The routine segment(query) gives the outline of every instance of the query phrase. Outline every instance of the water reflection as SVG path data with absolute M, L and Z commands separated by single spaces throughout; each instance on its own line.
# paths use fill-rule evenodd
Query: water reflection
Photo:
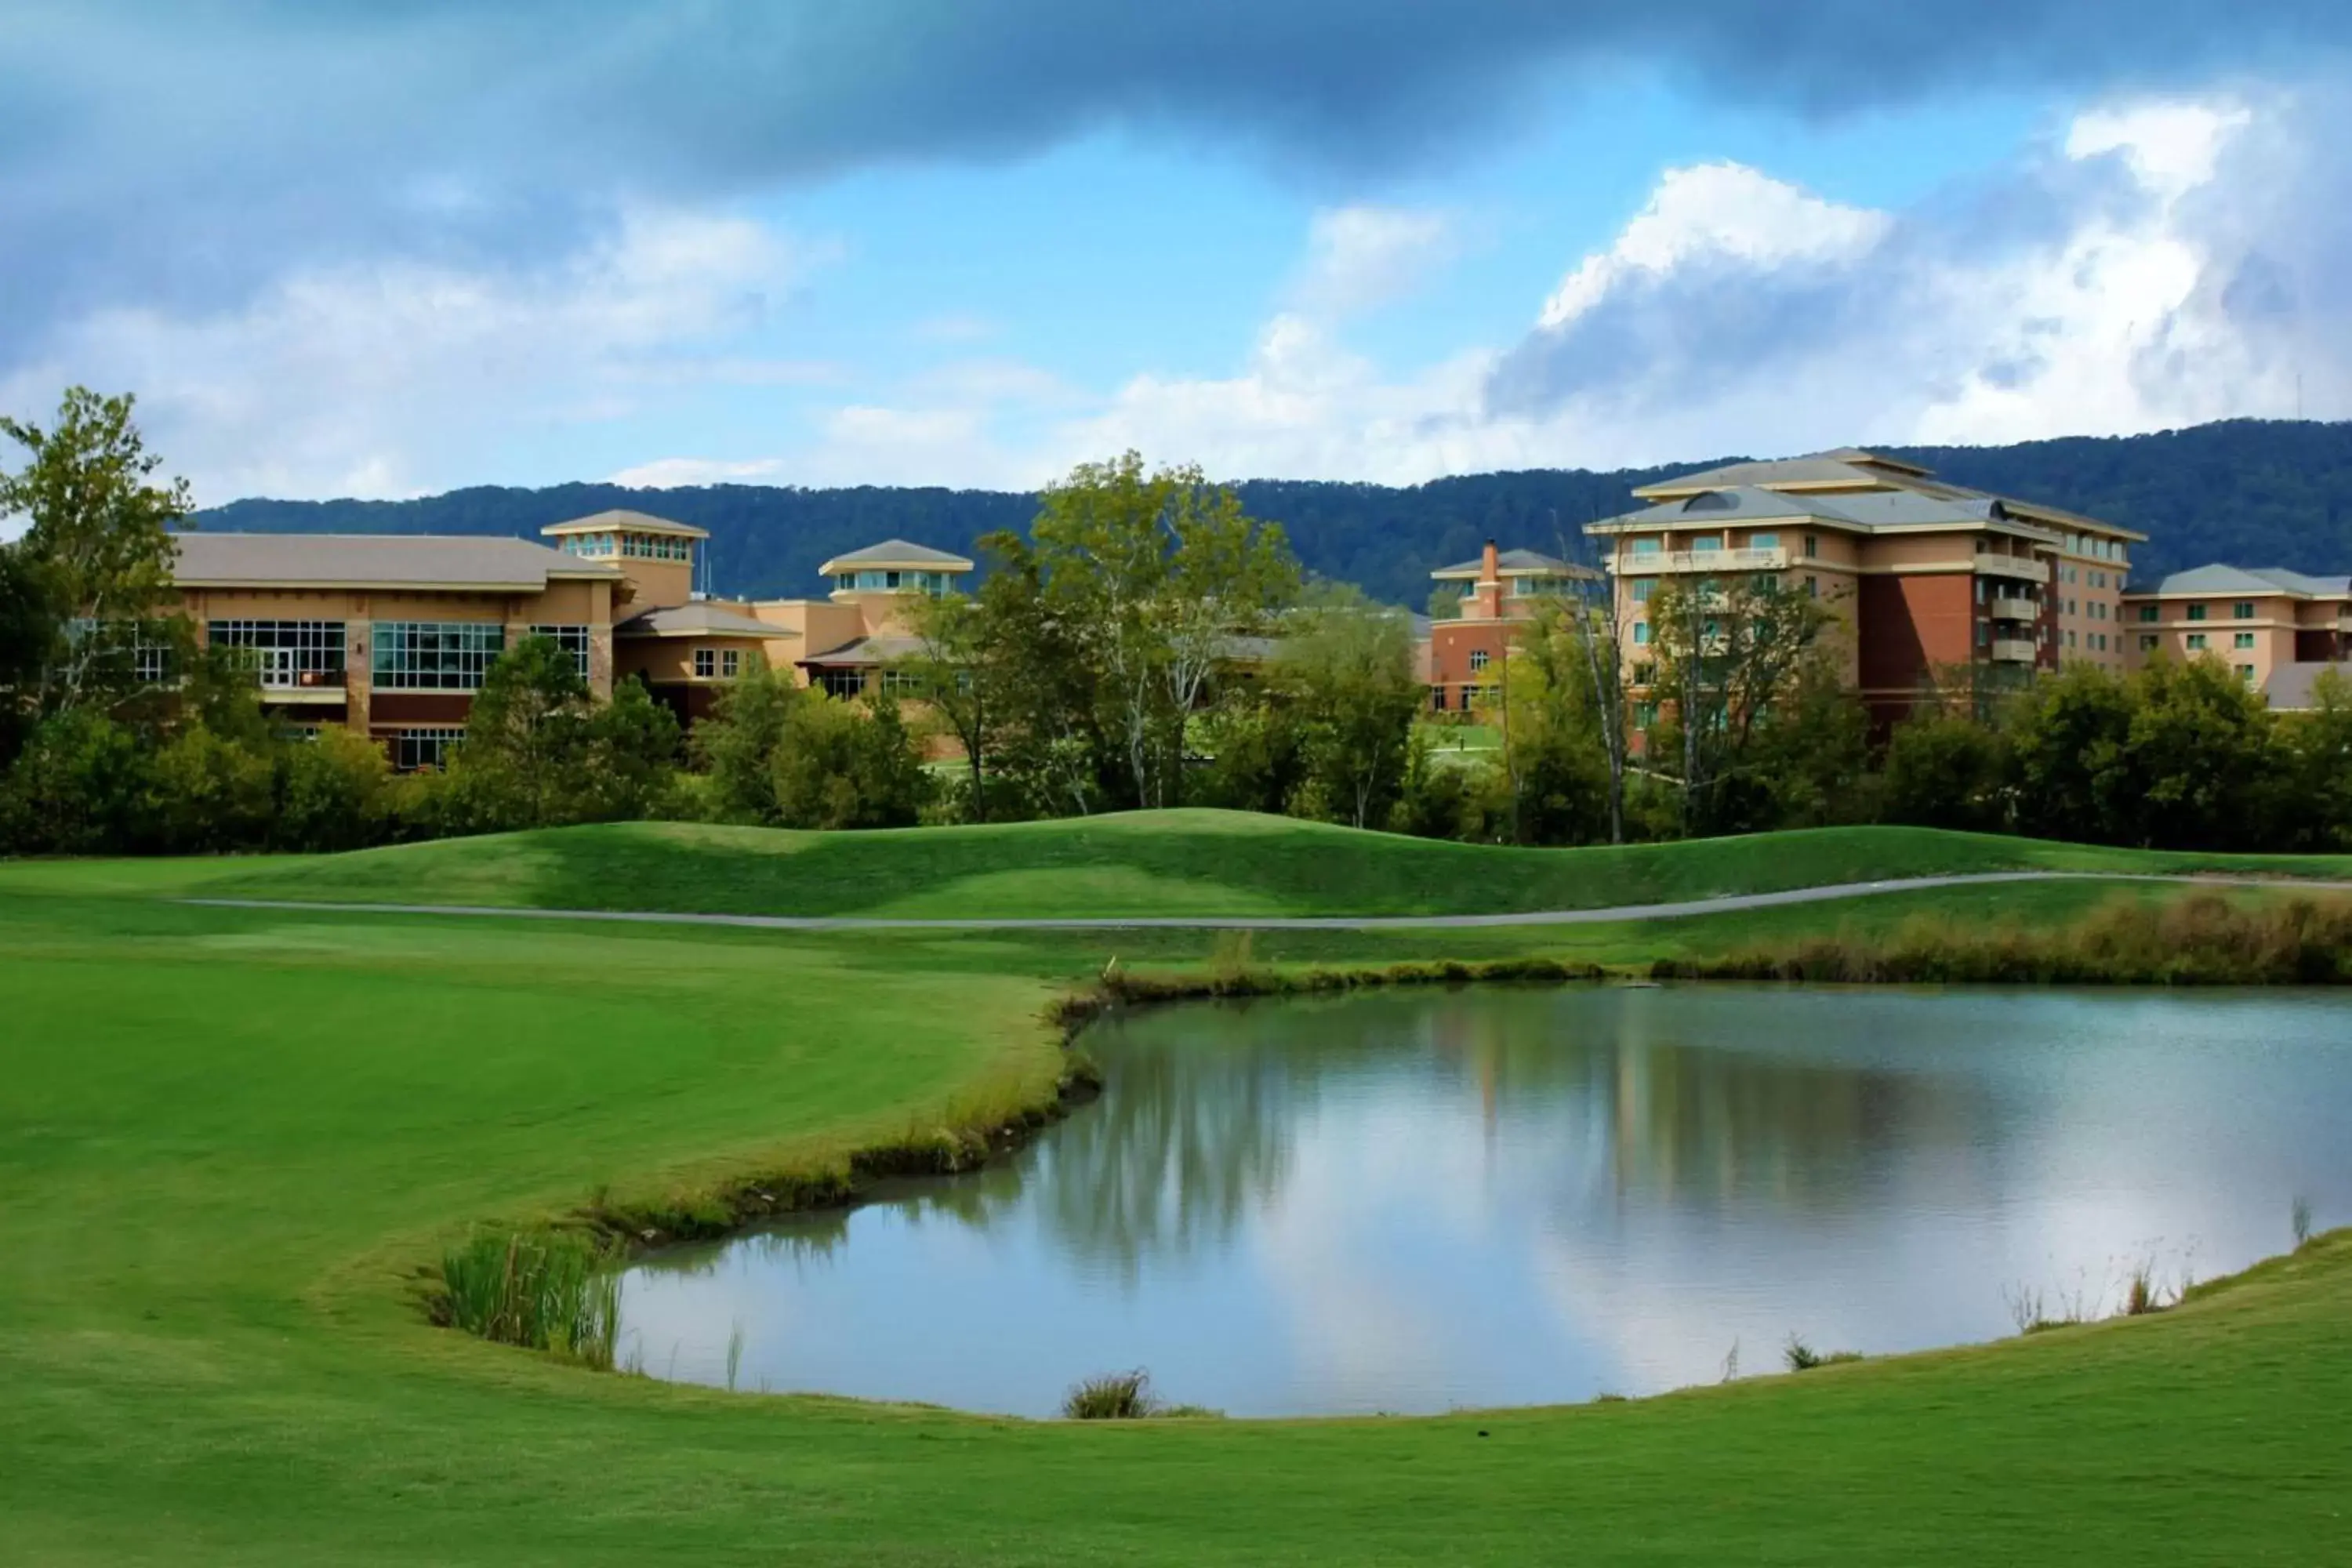
M 1106 1096 L 1011 1163 L 956 1182 L 908 1184 L 877 1205 L 655 1260 L 626 1281 L 623 1320 L 650 1369 L 717 1383 L 740 1325 L 742 1382 L 1040 1414 L 1082 1373 L 1146 1363 L 1171 1394 L 1244 1413 L 1433 1408 L 1643 1392 L 1713 1375 L 1736 1341 L 1750 1371 L 1770 1368 L 1788 1333 L 1877 1352 L 2006 1332 L 2005 1287 L 2102 1288 L 2144 1253 L 2230 1268 L 2281 1246 L 2293 1194 L 2342 1207 L 2352 1075 L 2341 1004 L 2328 997 L 1575 988 L 1385 995 L 1160 1011 L 1113 1023 L 1091 1042 L 1109 1071 Z

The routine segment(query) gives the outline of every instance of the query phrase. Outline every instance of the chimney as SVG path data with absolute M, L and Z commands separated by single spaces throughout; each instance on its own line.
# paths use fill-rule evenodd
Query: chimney
M 1474 602 L 1477 617 L 1485 619 L 1500 619 L 1503 616 L 1503 586 L 1499 573 L 1498 551 L 1495 541 L 1491 538 L 1486 542 L 1482 556 L 1481 575 L 1474 589 Z

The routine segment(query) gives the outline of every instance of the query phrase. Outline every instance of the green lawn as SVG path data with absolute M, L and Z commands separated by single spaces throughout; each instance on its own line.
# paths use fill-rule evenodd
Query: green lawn
M 832 835 L 680 824 L 626 824 L 414 845 L 293 863 L 247 862 L 200 882 L 205 893 L 278 899 L 824 915 L 991 916 L 1410 914 L 1591 908 L 1932 874 L 2025 868 L 2119 871 L 2252 869 L 2352 878 L 2352 857 L 2267 858 L 2148 853 L 1903 827 L 1841 828 L 1615 848 L 1525 850 L 1416 839 L 1250 814 L 1185 810 L 1017 825 Z
M 417 1267 L 469 1221 L 563 1210 L 598 1189 L 650 1196 L 1045 1094 L 1060 1065 L 1042 1009 L 1105 962 L 1196 964 L 1213 950 L 1205 932 L 831 935 L 187 908 L 159 894 L 275 880 L 283 895 L 688 904 L 877 907 L 1022 874 L 1021 839 L 1062 856 L 1024 898 L 1097 896 L 1100 876 L 1190 865 L 1177 883 L 1296 905 L 1369 889 L 1399 900 L 1460 896 L 1412 884 L 1421 855 L 1465 856 L 1527 897 L 1612 893 L 1576 860 L 1461 849 L 1190 815 L 1160 825 L 1192 858 L 1169 859 L 1137 822 L 940 837 L 884 836 L 820 840 L 641 828 L 440 846 L 341 861 L 0 866 L 0 1561 L 35 1563 L 2302 1563 L 2341 1551 L 2352 1480 L 2352 1236 L 2339 1235 L 2158 1317 L 1627 1404 L 1430 1420 L 1068 1426 L 822 1400 L 738 1396 L 583 1371 L 425 1326 L 410 1300 Z M 2112 889 L 2066 883 L 1910 895 L 1640 928 L 1259 937 L 1258 957 L 1325 963 L 1538 952 L 1616 961 L 1946 908 L 2028 921 L 2069 916 Z M 1998 840 L 1818 838 L 1804 856 L 2014 854 Z M 1800 847 L 1756 841 L 1712 865 L 1652 856 L 1660 879 L 1773 875 Z M 614 857 L 608 897 L 580 899 L 596 853 Z

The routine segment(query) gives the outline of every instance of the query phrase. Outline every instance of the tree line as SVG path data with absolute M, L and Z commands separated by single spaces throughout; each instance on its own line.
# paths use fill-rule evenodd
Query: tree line
M 379 746 L 336 725 L 289 732 L 265 716 L 255 673 L 236 649 L 201 647 L 171 602 L 172 530 L 189 514 L 185 486 L 159 480 L 123 398 L 72 391 L 50 426 L 0 421 L 26 460 L 0 475 L 0 515 L 29 524 L 0 560 L 0 853 L 172 853 L 345 848 L 406 838 L 648 816 L 836 829 L 1075 816 L 1142 807 L 1215 805 L 1471 841 L 1573 846 L 1882 820 L 2128 845 L 2274 850 L 2352 848 L 2352 693 L 2328 675 L 2312 713 L 2274 714 L 2219 662 L 2158 663 L 2126 677 L 2083 666 L 1996 691 L 1958 671 L 1885 736 L 1846 687 L 1836 610 L 1759 579 L 1663 586 L 1645 610 L 1652 641 L 1627 647 L 1606 595 L 1539 605 L 1468 724 L 1432 723 L 1406 616 L 1300 568 L 1283 527 L 1254 518 L 1239 492 L 1189 468 L 1150 469 L 1136 454 L 1082 467 L 1039 496 L 1032 523 L 980 540 L 989 567 L 972 593 L 914 604 L 912 649 L 869 696 L 843 700 L 754 665 L 689 734 L 632 679 L 595 702 L 570 654 L 545 638 L 523 638 L 493 663 L 445 768 L 395 775 Z
M 1928 466 L 1947 480 L 2116 521 L 2148 534 L 2134 563 L 2152 575 L 2217 561 L 2330 573 L 2352 560 L 2352 423 L 2236 420 L 2138 437 L 2053 438 L 2003 447 L 1884 448 L 1887 455 Z M 542 489 L 476 487 L 405 501 L 241 500 L 197 518 L 202 527 L 249 531 L 480 533 L 531 538 L 541 526 L 615 507 L 654 510 L 709 530 L 707 551 L 720 584 L 759 596 L 804 593 L 823 560 L 882 538 L 903 537 L 971 554 L 985 535 L 1025 525 L 1040 500 L 1033 494 L 913 487 L 808 488 L 730 484 L 659 489 L 578 482 Z M 1431 571 L 1475 557 L 1486 538 L 1556 552 L 1588 522 L 1629 510 L 1633 488 L 1737 458 L 1696 453 L 1670 467 L 1610 470 L 1538 469 L 1450 477 L 1410 486 L 1265 479 L 1239 481 L 1234 489 L 1251 515 L 1280 521 L 1298 559 L 1312 575 L 1356 584 L 1382 603 L 1420 606 L 1429 595 Z

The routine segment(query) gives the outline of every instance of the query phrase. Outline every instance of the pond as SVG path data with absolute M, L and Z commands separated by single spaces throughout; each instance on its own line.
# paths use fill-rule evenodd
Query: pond
M 2144 1266 L 2166 1287 L 2236 1269 L 2290 1247 L 2293 1205 L 2307 1200 L 2320 1225 L 2352 1217 L 2352 1005 L 2331 994 L 1832 990 L 1697 986 L 1423 991 L 1154 1009 L 1097 1024 L 1084 1043 L 1106 1068 L 1105 1094 L 1007 1161 L 969 1177 L 895 1184 L 869 1204 L 647 1259 L 623 1279 L 620 1357 L 657 1377 L 1047 1415 L 1079 1377 L 1145 1367 L 1161 1396 L 1244 1415 L 1397 1412 L 1589 1400 L 1779 1370 L 1792 1335 L 1815 1350 L 1885 1353 L 2006 1336 L 2019 1312 L 2105 1314 Z

